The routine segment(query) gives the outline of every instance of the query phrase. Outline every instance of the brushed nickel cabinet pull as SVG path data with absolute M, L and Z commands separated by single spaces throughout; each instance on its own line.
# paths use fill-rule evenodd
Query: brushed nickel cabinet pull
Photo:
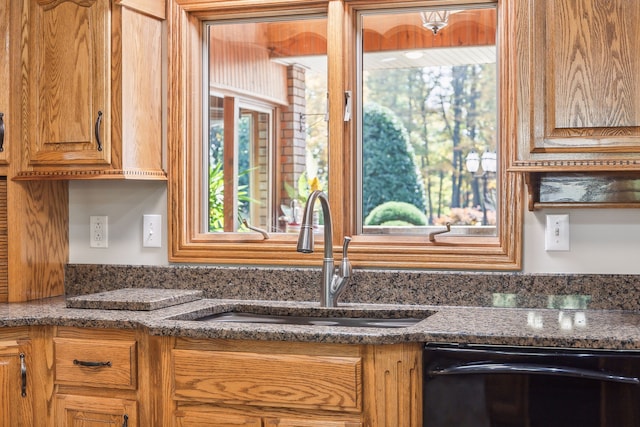
M 98 114 L 97 119 L 95 125 L 95 135 L 97 143 L 97 149 L 98 151 L 102 151 L 102 144 L 100 134 L 100 128 L 103 114 L 102 111 L 98 111 Z
M 4 152 L 4 142 L 5 128 L 4 119 L 3 120 L 4 115 L 5 114 L 0 112 L 0 152 Z
M 111 367 L 112 365 L 113 364 L 109 361 L 103 362 L 84 361 L 76 359 L 74 359 L 72 364 L 76 365 L 88 367 Z
M 21 372 L 21 396 L 25 398 L 27 394 L 26 390 L 27 386 L 27 371 L 25 359 L 25 354 L 20 352 L 19 356 L 20 360 Z

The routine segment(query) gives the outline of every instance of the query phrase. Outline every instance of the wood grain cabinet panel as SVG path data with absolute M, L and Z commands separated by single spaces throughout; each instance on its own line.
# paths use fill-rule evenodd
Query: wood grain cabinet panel
M 350 421 L 340 421 L 303 419 L 283 418 L 279 418 L 275 419 L 265 419 L 265 427 L 361 427 L 362 423 Z
M 412 427 L 422 425 L 422 345 L 418 343 L 386 345 L 343 345 L 314 343 L 264 342 L 178 338 L 172 343 L 167 342 L 163 356 L 163 370 L 169 374 L 163 385 L 165 419 L 172 419 L 175 426 L 217 427 L 221 426 L 302 427 Z
M 49 1 L 31 1 L 29 20 L 30 37 L 29 45 L 35 47 L 29 51 L 30 113 L 29 164 L 36 165 L 69 164 L 67 163 L 106 165 L 111 159 L 109 124 L 111 120 L 111 113 L 109 108 L 110 76 L 108 72 L 111 65 L 109 53 L 110 49 L 109 0 L 95 0 L 90 2 L 62 1 L 53 3 Z
M 180 410 L 175 412 L 175 423 L 176 427 L 263 427 L 261 418 L 255 416 L 234 414 L 223 411 L 208 410 L 204 411 L 200 410 Z
M 31 386 L 28 375 L 30 366 L 27 360 L 28 355 L 30 359 L 28 342 L 8 341 L 0 341 L 0 427 L 28 427 L 33 426 L 32 402 L 31 402 L 33 390 Z M 24 368 L 26 376 L 21 375 Z
M 640 2 L 621 0 L 604 1 L 596 0 L 524 0 L 510 3 L 512 15 L 516 37 L 508 42 L 513 43 L 518 111 L 518 143 L 513 152 L 510 168 L 528 171 L 570 170 L 640 170 L 640 38 Z
M 135 389 L 137 376 L 136 361 L 136 341 L 100 340 L 89 340 L 55 337 L 54 341 L 55 361 L 55 383 L 80 386 L 117 388 L 126 389 Z
M 357 357 L 339 357 L 291 354 L 264 354 L 236 352 L 185 350 L 173 350 L 175 394 L 176 399 L 194 399 L 260 406 L 313 408 L 337 411 L 360 411 L 362 404 L 360 396 L 362 384 L 361 359 Z
M 56 406 L 56 412 L 55 427 L 138 427 L 137 410 L 137 403 L 131 400 L 115 398 L 63 395 L 58 394 L 55 398 Z
M 162 74 L 163 24 L 166 0 L 133 1 L 87 0 L 35 0 L 26 2 L 22 15 L 23 26 L 28 29 L 22 39 L 23 87 L 26 131 L 23 135 L 24 153 L 18 179 L 81 179 L 104 178 L 167 179 L 162 167 L 162 140 L 163 136 L 162 103 L 163 78 Z M 157 11 L 161 16 L 152 16 Z
M 9 137 L 12 133 L 12 129 L 7 122 L 12 116 L 12 112 L 10 109 L 11 95 L 11 67 L 13 56 L 10 48 L 13 37 L 11 33 L 11 18 L 10 13 L 11 9 L 9 0 L 0 0 L 0 99 L 0 166 L 8 163 L 7 148 L 12 144 L 9 144 Z
M 151 385 L 153 372 L 149 368 L 150 352 L 145 334 L 135 331 L 112 329 L 91 329 L 68 327 L 53 327 L 50 340 L 52 387 L 53 394 L 49 402 L 52 408 L 50 412 L 52 427 L 131 427 L 164 426 L 156 415 L 156 394 L 161 392 Z

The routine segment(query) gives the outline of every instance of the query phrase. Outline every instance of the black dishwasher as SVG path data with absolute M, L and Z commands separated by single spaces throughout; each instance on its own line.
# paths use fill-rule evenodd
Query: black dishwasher
M 426 344 L 424 355 L 424 427 L 640 427 L 640 351 L 588 350 L 448 344 Z

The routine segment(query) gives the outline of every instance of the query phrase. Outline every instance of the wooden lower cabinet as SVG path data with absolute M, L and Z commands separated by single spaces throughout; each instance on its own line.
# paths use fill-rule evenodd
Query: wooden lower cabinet
M 145 347 L 147 341 L 144 333 L 128 330 L 90 329 L 61 327 L 53 328 L 52 337 L 54 394 L 53 395 L 53 427 L 138 427 L 155 425 L 149 407 L 154 390 L 149 385 L 149 377 L 148 358 L 143 356 L 141 349 Z
M 310 420 L 282 418 L 275 419 L 265 419 L 265 427 L 361 427 L 362 423 L 358 422 L 346 421 L 315 420 Z
M 421 403 L 422 399 L 422 353 L 420 344 L 373 345 L 350 345 L 282 342 L 260 342 L 177 338 L 166 345 L 161 370 L 170 373 L 163 386 L 166 415 L 176 427 L 256 426 L 261 427 L 410 427 L 422 425 Z
M 30 343 L 25 340 L 0 340 L 0 427 L 28 427 L 33 426 L 32 400 L 29 376 Z
M 263 417 L 256 415 L 244 415 L 240 413 L 233 413 L 215 409 L 201 410 L 180 409 L 175 412 L 174 421 L 175 427 L 362 427 L 362 423 L 358 421 L 344 421 L 328 419 L 313 418 L 309 415 L 304 418 L 293 418 L 289 416 L 275 417 Z
M 262 422 L 261 417 L 230 413 L 224 411 L 206 410 L 190 410 L 186 409 L 176 411 L 174 415 L 174 423 L 175 427 L 262 427 Z
M 125 330 L 37 326 L 8 335 L 0 329 L 0 427 L 355 427 L 414 427 L 422 425 L 422 345 L 418 343 L 379 345 L 359 345 L 187 338 L 167 336 L 150 336 L 143 330 Z M 26 398 L 22 396 L 21 373 L 23 356 L 28 368 L 32 358 L 34 367 L 27 376 Z
M 137 402 L 125 399 L 100 397 L 65 395 L 58 394 L 55 399 L 56 401 L 56 413 L 54 426 L 59 427 L 138 427 L 137 406 Z

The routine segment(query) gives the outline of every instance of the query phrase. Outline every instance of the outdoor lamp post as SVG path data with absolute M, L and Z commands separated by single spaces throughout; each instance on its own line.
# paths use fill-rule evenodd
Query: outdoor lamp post
M 488 174 L 496 172 L 497 166 L 497 157 L 495 152 L 485 151 L 481 158 L 481 163 L 483 171 L 482 178 L 483 176 L 483 201 L 482 205 L 483 213 L 483 225 L 487 225 L 487 211 L 486 207 L 487 191 L 487 186 Z
M 478 153 L 473 150 L 466 156 L 466 165 L 467 169 L 473 176 L 475 183 L 479 176 L 483 178 L 483 190 L 481 206 L 483 214 L 483 219 L 482 224 L 486 226 L 488 222 L 487 217 L 486 201 L 487 197 L 487 183 L 489 174 L 497 171 L 497 157 L 496 152 L 485 151 L 480 158 Z M 482 173 L 478 175 L 477 173 L 481 165 L 482 169 Z M 478 187 L 477 186 L 477 183 L 473 190 Z
M 473 149 L 466 157 L 466 169 L 471 173 L 472 179 L 473 206 L 482 206 L 482 201 L 480 195 L 478 183 L 478 177 L 476 173 L 478 171 L 480 164 L 480 157 L 478 153 Z

